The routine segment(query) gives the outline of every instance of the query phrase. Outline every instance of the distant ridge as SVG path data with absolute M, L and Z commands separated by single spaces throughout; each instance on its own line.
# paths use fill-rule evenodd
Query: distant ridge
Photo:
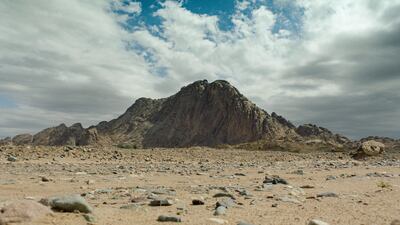
M 326 142 L 345 143 L 350 140 L 345 137 L 335 134 L 324 128 L 309 124 L 296 127 L 291 122 L 275 113 L 269 114 L 246 98 L 234 87 L 226 81 L 218 80 L 210 83 L 206 80 L 199 80 L 182 88 L 179 92 L 167 98 L 159 99 L 140 98 L 119 117 L 110 121 L 105 121 L 85 129 L 78 123 L 68 127 L 64 124 L 44 130 L 32 136 L 26 134 L 17 136 L 12 139 L 13 144 L 24 144 L 58 146 L 63 145 L 81 145 L 98 144 L 102 145 L 119 144 L 128 144 L 137 148 L 164 147 L 215 146 L 227 144 L 232 145 L 260 140 L 274 140 L 283 139 L 297 141 L 301 141 L 313 139 L 319 139 Z

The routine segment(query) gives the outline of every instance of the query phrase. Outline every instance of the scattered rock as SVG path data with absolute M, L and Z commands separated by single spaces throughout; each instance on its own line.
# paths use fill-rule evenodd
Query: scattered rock
M 83 216 L 86 221 L 90 223 L 94 223 L 96 221 L 95 217 L 91 214 L 84 214 Z
M 229 208 L 235 205 L 235 203 L 233 199 L 229 198 L 222 198 L 216 202 L 216 208 L 219 208 L 217 207 L 222 206 L 226 208 Z
M 226 213 L 227 208 L 223 206 L 218 206 L 215 211 L 214 215 L 218 216 L 221 215 L 225 215 Z
M 17 157 L 12 156 L 8 156 L 7 160 L 10 162 L 16 162 L 18 160 Z
M 45 205 L 50 206 L 53 210 L 67 212 L 71 212 L 78 211 L 84 213 L 90 213 L 93 211 L 92 207 L 88 204 L 84 198 L 78 195 L 67 195 L 65 196 L 58 196 L 40 200 L 41 203 Z
M 219 192 L 221 193 L 218 193 L 212 196 L 215 198 L 228 197 L 234 199 L 236 198 L 232 195 L 233 194 L 223 192 Z
M 308 224 L 309 225 L 330 225 L 327 223 L 319 220 L 313 219 L 315 220 L 311 220 Z
M 315 187 L 311 185 L 304 185 L 299 188 L 307 189 L 311 189 Z
M 317 194 L 317 197 L 338 197 L 338 195 L 336 193 L 332 192 L 325 192 Z
M 299 204 L 301 204 L 301 202 L 297 199 L 292 197 L 286 196 L 282 196 L 284 197 L 281 197 L 277 200 L 284 202 Z
M 167 199 L 154 199 L 156 200 L 152 200 L 149 204 L 151 206 L 170 206 L 174 204 L 175 203 L 171 200 Z
M 285 179 L 278 177 L 280 176 L 274 175 L 272 176 L 266 176 L 263 182 L 265 184 L 271 184 L 275 185 L 276 184 L 283 184 L 287 185 L 288 183 Z
M 327 182 L 329 180 L 335 180 L 338 178 L 336 176 L 330 175 L 326 177 Z
M 42 183 L 43 182 L 47 182 L 51 181 L 51 179 L 43 176 L 41 178 Z
M 202 200 L 198 199 L 194 199 L 193 201 L 192 199 L 192 205 L 203 205 L 206 203 Z
M 168 216 L 160 215 L 157 220 L 157 221 L 162 222 L 182 222 L 181 218 L 174 216 Z
M 17 223 L 28 223 L 32 221 L 48 215 L 52 213 L 50 209 L 34 201 L 26 200 L 17 201 L 8 203 L 2 203 L 3 206 L 0 207 L 0 225 L 5 225 Z

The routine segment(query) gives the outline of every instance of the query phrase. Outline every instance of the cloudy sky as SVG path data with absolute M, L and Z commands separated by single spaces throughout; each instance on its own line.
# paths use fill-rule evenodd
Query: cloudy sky
M 226 79 L 257 104 L 269 112 L 275 111 L 297 124 L 314 123 L 353 138 L 372 135 L 400 138 L 400 0 L 337 0 L 333 1 L 319 0 L 186 0 L 182 1 L 148 0 L 137 1 L 119 0 L 1 0 L 0 5 L 0 137 L 9 136 L 19 133 L 34 132 L 64 122 L 68 125 L 80 121 L 86 126 L 105 120 L 109 120 L 120 114 L 139 97 L 166 97 L 176 92 L 182 86 L 200 79 Z

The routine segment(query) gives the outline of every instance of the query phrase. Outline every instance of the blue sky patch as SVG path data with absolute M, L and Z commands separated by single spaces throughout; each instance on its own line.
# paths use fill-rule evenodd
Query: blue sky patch
M 16 106 L 15 102 L 11 99 L 3 95 L 0 95 L 0 108 L 9 108 L 16 107 Z

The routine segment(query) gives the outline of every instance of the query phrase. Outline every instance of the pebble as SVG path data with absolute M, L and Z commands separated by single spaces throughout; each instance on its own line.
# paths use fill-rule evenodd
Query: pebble
M 216 207 L 222 206 L 226 208 L 229 208 L 235 205 L 235 203 L 233 199 L 229 198 L 222 198 L 216 202 Z
M 235 199 L 233 195 L 228 193 L 223 192 L 219 192 L 221 193 L 218 193 L 212 196 L 215 198 L 226 197 L 228 197 L 234 199 Z
M 193 201 L 192 199 L 192 205 L 203 205 L 206 203 L 202 200 L 198 199 L 194 199 Z
M 311 220 L 308 224 L 309 225 L 330 225 L 327 223 L 319 220 L 313 219 L 315 220 Z
M 330 175 L 326 177 L 327 182 L 329 180 L 335 180 L 338 178 L 336 176 Z
M 84 214 L 83 216 L 86 221 L 90 223 L 94 223 L 96 220 L 94 216 L 90 214 Z
M 51 181 L 51 179 L 43 176 L 41 178 L 42 183 L 43 182 L 47 182 Z
M 332 192 L 325 192 L 317 194 L 317 197 L 338 197 L 338 195 L 336 193 Z
M 215 211 L 214 215 L 218 216 L 220 215 L 224 215 L 226 214 L 226 210 L 227 208 L 223 206 L 218 206 Z
M 157 220 L 157 221 L 162 222 L 182 222 L 181 218 L 174 216 L 170 216 L 160 215 Z
M 277 200 L 284 202 L 299 204 L 300 204 L 302 203 L 298 200 L 292 197 L 286 196 L 284 196 L 280 198 Z
M 7 160 L 11 162 L 16 162 L 17 161 L 17 157 L 12 156 L 8 156 Z
M 266 176 L 263 182 L 263 183 L 268 184 L 272 184 L 274 185 L 279 184 L 283 184 L 287 185 L 288 183 L 285 179 L 278 177 L 280 176 L 274 175 L 272 176 Z

